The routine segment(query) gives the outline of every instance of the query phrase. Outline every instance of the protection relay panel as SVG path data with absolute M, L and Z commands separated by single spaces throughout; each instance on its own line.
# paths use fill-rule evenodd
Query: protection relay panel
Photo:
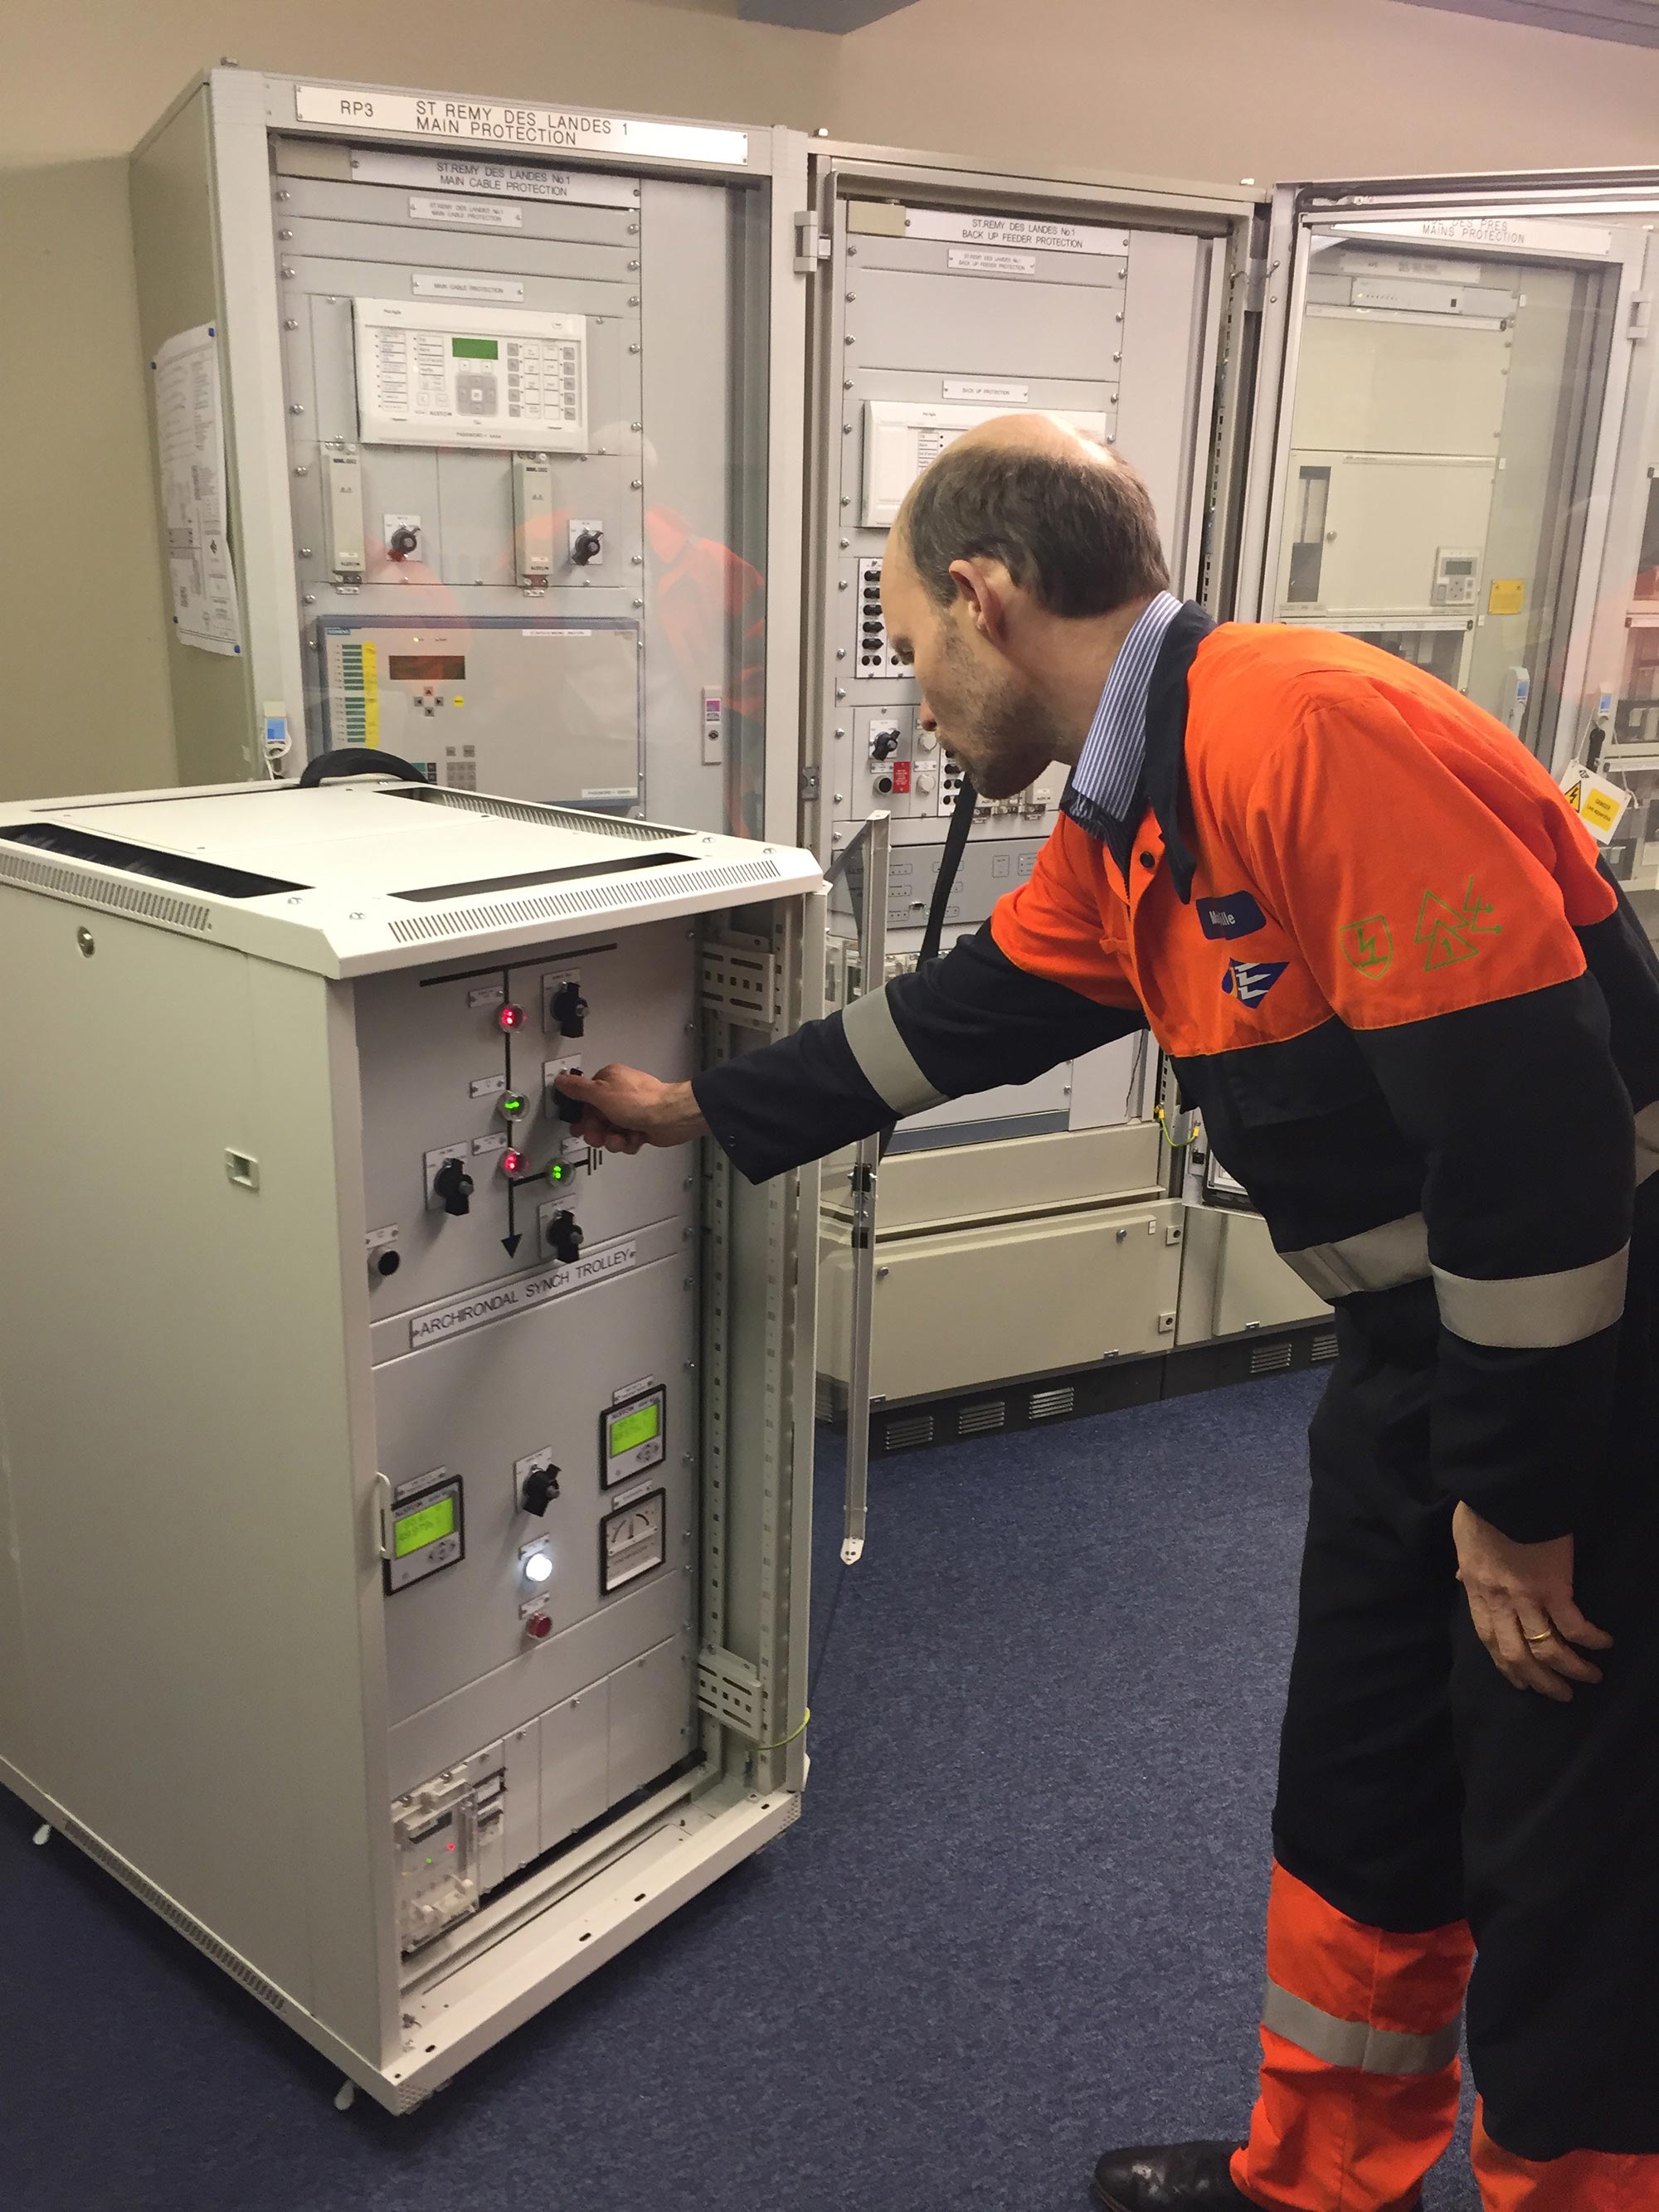
M 269 784 L 0 809 L 0 909 L 11 945 L 0 1018 L 53 1073 L 0 1087 L 0 1138 L 72 1196 L 6 1239 L 4 1302 L 56 1310 L 94 1219 L 112 1260 L 80 1310 L 79 1352 L 106 1387 L 73 1392 L 44 1334 L 7 1329 L 0 1364 L 8 1449 L 0 1503 L 17 1537 L 0 1571 L 0 1776 L 394 2109 L 401 2109 L 796 1817 L 802 1779 L 811 1363 L 793 1348 L 812 1307 L 794 1252 L 817 1181 L 762 1193 L 689 1150 L 616 1159 L 582 1143 L 562 1077 L 617 1059 L 678 1079 L 817 1010 L 823 942 L 817 866 L 799 852 L 417 781 L 362 778 L 316 790 Z M 123 1067 L 125 1141 L 71 1167 L 70 1127 L 40 1105 L 107 1053 Z M 100 1601 L 100 1664 L 73 1624 L 89 1524 L 123 1527 L 125 1569 Z M 739 1003 L 719 982 L 738 952 L 763 989 Z
M 472 656 L 465 716 L 514 735 L 409 754 L 459 785 L 479 763 L 479 787 L 526 799 L 569 798 L 732 835 L 796 835 L 799 673 L 792 658 L 801 565 L 799 414 L 772 396 L 799 390 L 807 288 L 785 252 L 805 163 L 796 134 L 560 110 L 532 131 L 526 104 L 320 85 L 228 68 L 213 71 L 138 150 L 131 178 L 144 343 L 149 357 L 186 328 L 211 329 L 222 386 L 242 649 L 217 656 L 173 639 L 170 662 L 183 775 L 197 781 L 267 770 L 292 777 L 330 744 L 374 743 L 336 715 L 337 675 L 317 641 L 354 625 L 496 626 L 544 637 L 633 625 L 639 762 L 619 773 L 563 774 L 596 712 L 590 656 L 563 649 L 540 656 L 527 694 L 508 655 Z
M 507 790 L 586 809 L 628 814 L 641 808 L 644 786 L 641 632 L 635 617 L 566 618 L 529 614 L 445 623 L 410 615 L 333 618 L 316 623 L 314 635 L 328 746 L 380 748 L 414 764 L 431 781 L 462 790 Z
M 584 316 L 447 307 L 427 301 L 354 301 L 357 410 L 360 441 L 370 444 L 458 446 L 582 453 L 586 446 L 586 319 Z

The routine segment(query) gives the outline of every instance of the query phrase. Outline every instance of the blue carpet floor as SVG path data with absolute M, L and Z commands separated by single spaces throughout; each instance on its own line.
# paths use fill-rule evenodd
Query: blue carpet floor
M 31 1814 L 0 1791 L 0 2202 L 14 2212 L 421 2212 L 529 2205 L 582 2212 L 1082 2212 L 1089 2165 L 1107 2143 L 1241 2129 L 1251 2094 L 1274 1740 L 1291 1632 L 1312 1378 L 1297 1376 L 1025 1435 L 916 1453 L 876 1469 L 869 1551 L 845 1582 L 813 1697 L 812 1772 L 801 1826 L 399 2122 L 362 2098 L 347 2116 L 332 2110 L 333 2070 L 68 1845 L 30 1848 Z M 821 1455 L 817 1613 L 821 1639 L 839 1575 L 838 1462 Z M 1456 2153 L 1431 2181 L 1428 2212 L 1474 2212 L 1478 2200 Z

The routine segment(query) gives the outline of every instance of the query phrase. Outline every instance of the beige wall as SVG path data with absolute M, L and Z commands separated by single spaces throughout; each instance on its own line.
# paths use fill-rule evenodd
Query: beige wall
M 150 499 L 123 157 L 197 69 L 228 52 L 252 67 L 831 130 L 836 136 L 941 148 L 975 159 L 1218 179 L 1659 161 L 1659 53 L 1511 27 L 1384 0 L 924 0 L 846 40 L 740 23 L 732 0 L 556 0 L 536 8 L 483 6 L 462 14 L 434 0 L 151 0 L 138 38 L 123 0 L 60 0 L 54 7 L 14 10 L 0 42 L 0 290 L 8 325 L 32 341 L 0 349 L 6 530 L 0 591 L 6 687 L 0 709 L 0 797 L 141 785 L 171 775 L 161 644 L 164 599 Z

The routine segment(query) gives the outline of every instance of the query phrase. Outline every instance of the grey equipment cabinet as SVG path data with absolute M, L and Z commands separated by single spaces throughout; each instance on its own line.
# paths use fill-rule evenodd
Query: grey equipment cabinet
M 918 471 L 966 426 L 1001 412 L 1047 410 L 1119 448 L 1150 480 L 1176 590 L 1225 613 L 1233 580 L 1229 559 L 1260 302 L 1251 289 L 1264 197 L 1255 191 L 1049 172 L 979 173 L 938 155 L 850 144 L 812 145 L 809 210 L 797 228 L 801 266 L 811 274 L 803 840 L 830 866 L 878 811 L 890 816 L 881 974 L 866 975 L 855 899 L 844 890 L 831 898 L 830 998 L 842 1000 L 915 960 L 956 793 L 955 773 L 917 721 L 917 687 L 890 652 L 879 616 L 879 573 L 892 515 Z M 1176 1330 L 1183 1224 L 1178 1173 L 1156 1120 L 1157 1053 L 1130 1042 L 1036 1080 L 933 1109 L 903 1121 L 884 1163 L 838 1158 L 825 1170 L 821 1403 L 839 1416 L 860 1393 L 846 1347 L 856 1314 L 873 1311 L 872 1451 L 1052 1418 L 1158 1391 Z M 980 806 L 947 915 L 947 939 L 984 921 L 997 897 L 1026 877 L 1054 818 L 1065 778 L 1057 769 L 1017 799 Z
M 1237 616 L 1350 632 L 1438 676 L 1495 714 L 1557 775 L 1635 725 L 1614 703 L 1641 679 L 1625 676 L 1654 441 L 1648 305 L 1659 180 L 1650 172 L 1330 180 L 1278 187 L 1258 281 L 1263 314 L 1237 570 Z M 1178 1342 L 1206 1352 L 1216 1376 L 1277 1370 L 1334 1354 L 1324 1305 L 1273 1255 L 1263 1226 L 1198 1134 L 1193 1151 Z M 1407 931 L 1390 957 L 1418 959 Z
M 164 381 L 170 349 L 192 337 L 216 365 L 223 412 L 226 531 L 240 619 L 210 645 L 186 641 L 204 583 L 180 479 L 179 406 L 157 447 L 159 511 L 169 544 L 171 687 L 182 781 L 294 772 L 325 748 L 377 745 L 416 762 L 434 782 L 781 840 L 795 834 L 804 280 L 795 269 L 791 218 L 805 196 L 805 141 L 798 134 L 219 69 L 194 83 L 137 149 L 131 179 L 143 344 Z
M 793 849 L 371 777 L 310 791 L 268 782 L 0 810 L 3 1142 L 30 1171 L 7 1220 L 0 1358 L 0 1779 L 389 2109 L 407 2111 L 476 2056 L 796 1820 L 804 1778 L 817 1170 L 753 1189 L 693 1149 L 592 1158 L 559 1114 L 553 1077 L 596 1054 L 685 1073 L 794 1025 L 820 1006 L 824 893 L 811 856 Z

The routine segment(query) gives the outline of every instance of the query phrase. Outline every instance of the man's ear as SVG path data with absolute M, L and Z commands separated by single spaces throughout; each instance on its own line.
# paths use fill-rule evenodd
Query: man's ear
M 1007 624 L 1009 579 L 1001 564 L 974 559 L 958 559 L 951 564 L 949 573 L 957 592 L 954 611 L 966 615 L 975 629 L 990 642 L 1000 644 L 1004 639 Z

